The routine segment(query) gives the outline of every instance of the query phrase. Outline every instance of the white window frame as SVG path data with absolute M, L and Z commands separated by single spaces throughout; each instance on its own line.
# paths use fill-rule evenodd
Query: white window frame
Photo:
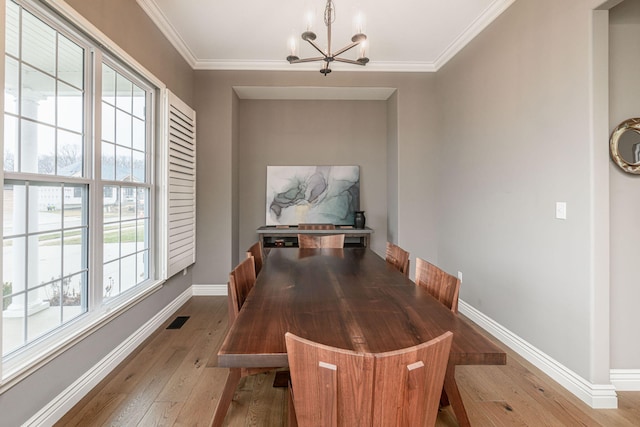
M 163 173 L 158 170 L 166 166 L 159 160 L 167 156 L 161 130 L 166 126 L 166 108 L 167 88 L 162 82 L 62 0 L 15 0 L 20 5 L 44 12 L 45 16 L 51 13 L 43 5 L 48 6 L 58 17 L 53 18 L 55 29 L 66 34 L 75 26 L 81 38 L 92 41 L 97 48 L 87 52 L 87 60 L 92 64 L 97 64 L 106 57 L 113 58 L 119 66 L 123 65 L 131 70 L 133 75 L 138 75 L 153 88 L 152 113 L 146 127 L 151 136 L 151 146 L 146 155 L 148 168 L 145 174 L 152 179 L 149 197 L 150 220 L 149 231 L 150 265 L 150 280 L 104 302 L 94 290 L 102 288 L 102 235 L 103 183 L 100 173 L 100 135 L 93 131 L 100 126 L 101 98 L 98 92 L 101 87 L 101 76 L 92 67 L 86 71 L 95 75 L 94 87 L 86 87 L 85 92 L 95 92 L 91 109 L 92 116 L 86 118 L 96 120 L 96 124 L 86 128 L 93 138 L 89 146 L 91 152 L 85 154 L 85 170 L 90 173 L 85 180 L 89 185 L 89 236 L 90 242 L 89 249 L 90 284 L 89 289 L 88 312 L 54 330 L 46 336 L 5 358 L 0 359 L 0 393 L 5 391 L 108 322 L 158 289 L 166 281 L 167 262 L 160 245 L 166 238 L 165 227 L 159 227 L 166 215 L 162 189 L 166 186 Z M 6 0 L 0 0 L 0 24 L 4 27 Z M 0 33 L 0 52 L 4 64 L 5 51 L 4 31 Z M 2 167 L 0 175 L 3 181 L 14 177 L 5 175 Z M 0 81 L 4 82 L 4 65 L 0 68 Z M 4 135 L 4 118 L 0 122 L 0 135 Z M 0 94 L 0 105 L 4 105 L 4 89 Z M 0 315 L 0 335 L 2 332 L 2 319 Z M 2 352 L 2 343 L 0 339 L 0 355 Z M 74 184 L 83 181 L 74 179 Z M 120 185 L 129 186 L 123 181 Z M 63 176 L 54 178 L 64 180 Z

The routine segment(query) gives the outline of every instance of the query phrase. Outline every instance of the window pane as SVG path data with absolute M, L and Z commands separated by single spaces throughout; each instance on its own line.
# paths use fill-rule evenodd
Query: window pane
M 19 66 L 17 61 L 9 57 L 6 57 L 5 66 L 5 84 L 4 93 L 5 97 L 4 102 L 4 111 L 16 114 L 18 113 L 19 82 Z
M 137 197 L 136 216 L 138 218 L 149 218 L 148 199 L 148 190 L 145 188 L 139 188 Z
M 146 135 L 145 122 L 134 117 L 133 122 L 133 148 L 140 151 L 146 151 Z
M 144 219 L 145 220 L 138 220 L 137 223 L 136 237 L 137 245 L 137 250 L 140 251 L 148 248 L 148 220 Z
M 112 186 L 105 186 L 103 190 L 103 219 L 104 223 L 118 221 L 119 219 L 119 191 L 118 187 Z
M 140 283 L 148 279 L 149 279 L 148 250 L 137 254 L 137 265 L 138 283 Z
M 23 10 L 22 47 L 22 60 L 51 75 L 55 75 L 56 32 L 46 24 L 31 14 Z
M 102 104 L 102 140 L 110 142 L 115 142 L 115 108 L 104 102 Z
M 3 320 L 2 325 L 3 355 L 7 354 L 23 346 L 25 342 L 25 315 L 24 311 L 25 303 L 25 294 L 23 293 L 7 298 L 6 296 L 3 301 Z
M 121 109 L 130 114 L 132 113 L 132 94 L 133 86 L 132 82 L 125 77 L 120 74 L 117 74 L 116 81 L 116 87 L 117 91 L 116 106 Z
M 145 182 L 145 154 L 141 152 L 137 151 L 132 151 L 133 157 L 133 182 Z
M 118 295 L 120 292 L 119 265 L 119 261 L 115 261 L 110 263 L 105 264 L 103 268 L 103 294 L 104 298 L 112 297 Z
M 19 58 L 19 7 L 14 3 L 10 1 L 6 1 L 6 11 L 5 22 L 6 26 L 5 37 L 5 49 L 6 53 Z
M 132 142 L 132 116 L 120 110 L 116 110 L 116 143 L 123 146 L 131 147 Z
M 5 184 L 4 187 L 3 220 L 3 236 L 10 236 L 25 233 L 26 211 L 26 202 L 25 189 L 24 185 L 10 184 Z
M 64 294 L 62 311 L 62 321 L 66 322 L 78 316 L 86 311 L 86 303 L 83 302 L 87 299 L 83 294 L 83 289 L 85 289 L 84 283 L 86 283 L 86 273 L 82 273 L 65 279 L 63 281 L 63 294 Z
M 59 130 L 58 129 L 57 160 L 57 175 L 72 177 L 83 177 L 83 153 L 82 149 L 83 145 L 82 137 L 80 134 Z
M 70 130 L 77 132 L 82 132 L 83 128 L 83 92 L 70 86 L 60 82 L 58 86 L 58 110 L 58 126 Z
M 16 171 L 18 168 L 18 160 L 17 156 L 19 144 L 18 143 L 18 119 L 15 117 L 5 115 L 4 128 L 4 171 Z
M 62 194 L 63 190 L 61 186 L 53 186 L 30 184 L 28 191 L 28 200 L 30 212 L 29 217 L 29 232 L 32 233 L 51 230 L 58 230 L 62 228 Z
M 86 233 L 85 229 L 78 229 L 76 230 L 67 231 L 63 233 L 64 238 L 63 243 L 63 275 L 68 276 L 80 272 L 86 268 L 86 257 L 83 249 L 86 247 Z
M 134 255 L 123 258 L 121 264 L 121 293 L 133 287 L 137 284 L 136 271 L 136 257 L 137 256 Z
M 23 116 L 44 123 L 55 125 L 55 96 L 56 86 L 54 78 L 24 64 L 22 68 L 21 105 L 21 112 Z
M 62 35 L 58 35 L 58 78 L 80 89 L 84 88 L 83 87 L 84 66 L 83 62 L 84 50 L 78 45 Z
M 7 283 L 11 284 L 14 293 L 25 290 L 25 286 L 26 280 L 25 275 L 26 267 L 24 254 L 26 249 L 26 238 L 20 237 L 21 238 L 9 239 L 4 239 L 3 244 L 3 283 Z
M 62 255 L 61 232 L 56 232 L 39 235 L 31 235 L 28 239 L 28 243 L 29 259 L 38 259 L 37 263 L 28 263 L 27 282 L 30 289 L 50 282 L 61 278 L 62 274 Z
M 120 257 L 120 223 L 108 223 L 103 226 L 103 258 L 104 262 L 112 261 Z
M 78 185 L 66 185 L 64 191 L 64 210 L 63 214 L 64 228 L 67 229 L 75 227 L 87 227 L 87 204 L 88 198 L 87 191 L 87 187 Z
M 129 221 L 127 222 L 123 222 L 121 226 L 121 256 L 124 256 L 132 254 L 136 252 L 136 221 Z
M 131 149 L 119 146 L 116 146 L 116 180 L 121 181 L 132 181 L 132 171 L 131 167 L 132 153 Z
M 142 89 L 136 85 L 133 85 L 133 109 L 132 113 L 136 116 L 144 120 L 145 116 L 146 108 L 146 92 Z
M 115 70 L 104 64 L 102 66 L 103 69 L 102 74 L 102 100 L 112 105 L 115 105 L 116 74 Z
M 115 180 L 115 145 L 107 142 L 102 142 L 101 165 L 101 170 L 102 179 L 109 180 Z
M 55 129 L 52 127 L 35 123 L 27 120 L 22 120 L 21 138 L 20 145 L 21 151 L 20 168 L 22 172 L 26 172 L 46 174 L 53 174 L 55 170 Z
M 122 187 L 121 192 L 121 220 L 130 220 L 135 219 L 136 199 L 136 188 L 132 187 Z
M 28 312 L 33 313 L 27 317 L 27 340 L 31 341 L 56 328 L 61 324 L 60 298 L 61 300 L 60 281 L 29 291 L 27 296 Z

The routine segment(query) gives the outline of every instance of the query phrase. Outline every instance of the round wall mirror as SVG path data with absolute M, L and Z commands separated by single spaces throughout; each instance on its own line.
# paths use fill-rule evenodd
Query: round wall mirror
M 620 123 L 613 132 L 610 139 L 610 149 L 611 157 L 618 166 L 626 172 L 636 174 L 640 174 L 640 118 L 632 118 Z

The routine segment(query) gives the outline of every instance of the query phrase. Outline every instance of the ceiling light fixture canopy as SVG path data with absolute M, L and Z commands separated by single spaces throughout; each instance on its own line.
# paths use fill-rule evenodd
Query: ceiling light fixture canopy
M 323 61 L 324 63 L 320 71 L 325 76 L 332 71 L 329 65 L 334 61 L 364 66 L 370 61 L 366 54 L 366 45 L 367 37 L 363 32 L 362 21 L 359 22 L 356 29 L 356 34 L 352 36 L 351 43 L 333 53 L 331 43 L 332 42 L 331 29 L 332 24 L 335 20 L 335 7 L 332 0 L 327 0 L 324 13 L 324 22 L 327 28 L 327 46 L 326 50 L 322 50 L 315 41 L 317 37 L 315 33 L 311 30 L 311 19 L 308 20 L 306 31 L 302 33 L 301 38 L 313 46 L 322 56 L 301 59 L 297 55 L 297 46 L 295 38 L 292 37 L 289 43 L 290 54 L 286 59 L 291 64 L 308 62 Z M 339 55 L 357 46 L 360 46 L 360 51 L 357 60 L 340 58 Z

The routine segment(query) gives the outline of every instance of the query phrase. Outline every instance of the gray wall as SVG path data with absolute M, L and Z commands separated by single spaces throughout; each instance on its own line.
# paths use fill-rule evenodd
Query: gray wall
M 382 255 L 385 251 L 387 210 L 386 105 L 386 101 L 295 101 L 241 100 L 239 111 L 239 191 L 240 249 L 244 252 L 256 239 L 256 228 L 266 224 L 266 166 L 271 165 L 360 165 L 361 192 L 360 208 L 365 211 L 368 226 L 375 230 L 372 240 L 372 248 Z
M 595 306 L 604 303 L 606 313 L 608 301 L 594 301 L 595 287 L 607 288 L 608 283 L 596 283 L 593 275 L 600 261 L 592 256 L 595 227 L 602 227 L 592 210 L 595 177 L 591 156 L 606 162 L 606 139 L 599 141 L 595 152 L 591 145 L 592 121 L 589 98 L 592 92 L 590 52 L 592 10 L 581 0 L 518 0 L 437 74 L 438 93 L 442 115 L 438 208 L 438 259 L 445 270 L 464 272 L 460 298 L 589 381 L 608 382 L 608 364 L 593 362 L 599 357 L 595 347 L 606 353 L 608 348 L 608 324 L 593 325 Z M 567 202 L 568 218 L 562 221 L 554 218 L 556 201 Z
M 281 151 L 300 143 L 301 130 L 321 129 L 325 124 L 324 115 L 318 110 L 303 117 L 294 108 L 298 103 L 291 101 L 261 101 L 237 100 L 233 86 L 375 87 L 396 88 L 398 93 L 386 102 L 363 103 L 374 109 L 376 120 L 370 120 L 363 130 L 379 148 L 366 153 L 366 162 L 356 161 L 364 140 L 356 136 L 353 126 L 337 116 L 331 119 L 342 120 L 341 129 L 350 133 L 352 139 L 347 146 L 339 147 L 340 153 L 349 158 L 348 163 L 363 165 L 362 185 L 367 197 L 363 201 L 368 223 L 375 229 L 374 246 L 380 251 L 387 237 L 387 199 L 399 201 L 392 208 L 399 220 L 392 227 L 398 230 L 397 241 L 415 255 L 435 260 L 436 253 L 435 204 L 436 137 L 435 75 L 425 73 L 363 73 L 338 70 L 329 77 L 307 72 L 196 71 L 194 102 L 198 115 L 198 201 L 197 210 L 198 232 L 197 262 L 194 268 L 194 284 L 222 284 L 227 282 L 228 274 L 242 251 L 258 237 L 254 229 L 264 222 L 264 188 L 259 177 L 253 182 L 246 183 L 245 176 L 265 174 L 265 166 Z M 316 151 L 317 147 L 312 146 L 285 155 L 288 163 L 314 163 L 319 155 L 328 163 L 343 163 L 343 158 Z M 398 167 L 386 165 L 387 147 L 387 131 L 398 133 L 391 142 L 397 147 Z M 387 189 L 387 196 L 376 196 L 372 188 L 374 183 L 379 183 L 383 193 L 387 182 L 388 167 L 398 173 L 396 188 Z M 353 103 L 349 101 L 329 101 L 330 110 L 347 111 Z M 260 150 L 267 158 L 251 161 L 252 149 Z M 288 125 L 277 125 L 294 113 L 299 118 Z M 304 102 L 305 108 L 317 108 L 315 102 Z M 353 119 L 360 122 L 366 119 L 356 113 Z M 267 105 L 279 107 L 264 112 Z M 371 170 L 375 165 L 382 165 L 379 171 Z M 261 128 L 265 128 L 265 137 L 260 136 Z M 270 144 L 261 146 L 266 138 Z M 254 163 L 259 169 L 250 169 Z M 338 144 L 328 146 L 338 149 Z M 395 118 L 395 124 L 387 124 Z M 239 184 L 233 184 L 236 176 Z
M 192 283 L 191 268 L 186 276 L 179 275 L 169 281 L 160 289 L 133 307 L 127 310 L 7 391 L 0 395 L 0 424 L 4 426 L 19 426 L 36 413 L 122 342 L 186 290 Z M 165 83 L 187 103 L 191 103 L 193 88 L 193 72 L 166 40 L 134 1 L 124 0 L 67 0 L 69 4 L 74 7 L 102 31 Z
M 640 209 L 640 176 L 626 174 L 611 161 L 610 169 L 611 249 L 611 367 L 615 369 L 640 369 L 640 342 L 637 338 L 637 306 L 640 299 L 640 285 L 638 279 L 638 265 L 640 257 L 640 226 L 638 222 Z M 633 117 L 640 117 L 640 56 L 637 51 L 640 44 L 640 0 L 627 0 L 610 10 L 610 128 L 611 132 L 620 122 Z

